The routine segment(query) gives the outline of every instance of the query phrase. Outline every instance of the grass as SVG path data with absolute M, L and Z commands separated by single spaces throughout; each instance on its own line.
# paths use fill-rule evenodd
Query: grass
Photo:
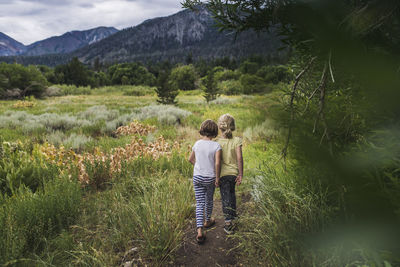
M 337 246 L 331 251 L 310 247 L 307 237 L 325 230 L 335 211 L 335 206 L 328 203 L 328 193 L 311 178 L 322 174 L 313 169 L 305 169 L 296 159 L 288 157 L 286 170 L 279 159 L 285 131 L 274 119 L 274 113 L 281 112 L 280 100 L 282 96 L 278 90 L 266 95 L 242 96 L 223 96 L 207 105 L 200 91 L 180 92 L 177 106 L 158 106 L 152 88 L 124 86 L 90 89 L 89 95 L 73 95 L 81 90 L 86 92 L 88 88 L 67 88 L 71 95 L 55 96 L 44 99 L 33 99 L 34 106 L 13 108 L 16 101 L 0 101 L 0 116 L 5 119 L 0 122 L 0 141 L 10 142 L 8 150 L 0 149 L 0 156 L 5 166 L 1 182 L 0 213 L 0 264 L 28 266 L 118 266 L 128 261 L 135 265 L 161 266 L 173 263 L 175 250 L 180 246 L 184 229 L 189 217 L 193 216 L 194 195 L 191 182 L 192 167 L 187 161 L 190 146 L 199 138 L 198 128 L 203 120 L 210 118 L 216 120 L 225 112 L 235 116 L 237 129 L 233 135 L 245 137 L 243 150 L 245 169 L 243 185 L 238 188 L 238 196 L 247 195 L 240 203 L 244 208 L 239 221 L 238 233 L 233 237 L 238 240 L 241 251 L 239 263 L 249 266 L 263 265 L 276 266 L 343 266 L 355 260 L 351 255 L 344 259 L 338 256 L 344 249 Z M 109 155 L 122 155 L 114 152 L 123 149 L 134 140 L 148 146 L 162 136 L 169 145 L 178 142 L 180 147 L 158 157 L 142 156 L 123 158 L 120 170 L 112 165 Z M 130 124 L 135 118 L 145 125 L 155 126 L 155 131 L 147 134 L 117 135 L 113 132 L 118 126 Z M 56 148 L 45 157 L 39 156 L 39 149 L 46 140 L 65 148 Z M 89 183 L 77 183 L 81 166 L 85 166 Z M 7 180 L 18 176 L 22 182 L 6 191 Z M 46 164 L 48 160 L 58 169 L 53 174 Z M 84 164 L 72 165 L 80 159 L 76 155 L 85 155 Z M 9 158 L 14 148 L 20 149 L 12 162 Z M 65 155 L 64 161 L 55 153 L 62 150 Z M 19 169 L 13 166 L 21 166 L 19 175 L 13 175 Z M 359 256 L 357 262 L 367 262 Z

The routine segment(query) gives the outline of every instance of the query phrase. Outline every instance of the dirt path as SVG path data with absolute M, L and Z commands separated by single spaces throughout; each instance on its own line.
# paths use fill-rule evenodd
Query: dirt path
M 226 235 L 223 229 L 224 224 L 224 220 L 222 211 L 221 200 L 215 198 L 214 203 L 213 216 L 217 222 L 214 226 L 207 230 L 205 243 L 201 245 L 198 245 L 195 239 L 196 235 L 196 230 L 195 218 L 192 218 L 190 224 L 186 230 L 182 246 L 177 252 L 176 259 L 174 266 L 189 266 L 193 267 L 202 266 L 236 266 L 236 260 L 234 250 L 235 244 L 232 238 Z

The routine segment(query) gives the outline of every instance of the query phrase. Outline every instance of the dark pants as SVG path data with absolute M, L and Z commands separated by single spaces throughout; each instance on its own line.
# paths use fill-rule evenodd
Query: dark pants
M 236 176 L 228 175 L 230 176 L 224 176 L 220 178 L 220 191 L 221 195 L 223 212 L 225 217 L 225 221 L 229 221 L 233 220 L 236 216 L 236 205 L 235 184 Z

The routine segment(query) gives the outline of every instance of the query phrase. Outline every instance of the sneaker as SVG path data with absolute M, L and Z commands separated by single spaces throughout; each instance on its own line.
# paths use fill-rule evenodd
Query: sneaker
M 225 233 L 229 235 L 234 233 L 234 226 L 231 222 L 229 223 L 225 223 L 224 227 L 224 231 L 227 232 Z

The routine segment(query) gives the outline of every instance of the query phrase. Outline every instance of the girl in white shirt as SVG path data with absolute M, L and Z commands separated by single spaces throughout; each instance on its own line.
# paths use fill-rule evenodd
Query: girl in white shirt
M 196 202 L 196 207 L 197 243 L 202 244 L 205 240 L 205 234 L 203 231 L 203 227 L 207 228 L 213 225 L 216 222 L 211 217 L 213 206 L 213 197 L 215 189 L 215 186 L 219 186 L 221 162 L 221 148 L 219 144 L 211 139 L 215 138 L 218 134 L 218 126 L 213 120 L 206 120 L 201 124 L 200 131 L 201 139 L 194 144 L 189 160 L 194 166 L 193 180 Z

